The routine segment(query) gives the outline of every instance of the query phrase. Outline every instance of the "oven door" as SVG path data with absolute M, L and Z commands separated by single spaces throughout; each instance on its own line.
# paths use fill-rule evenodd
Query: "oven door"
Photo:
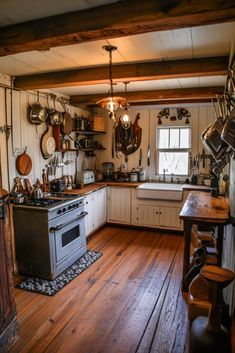
M 87 212 L 77 210 L 70 213 L 65 216 L 62 216 L 53 221 L 48 230 L 55 240 L 53 241 L 55 253 L 55 262 L 57 263 L 64 259 L 64 258 L 72 256 L 73 253 L 78 251 L 78 249 L 86 243 L 85 230 L 85 220 L 84 218 L 87 214 Z

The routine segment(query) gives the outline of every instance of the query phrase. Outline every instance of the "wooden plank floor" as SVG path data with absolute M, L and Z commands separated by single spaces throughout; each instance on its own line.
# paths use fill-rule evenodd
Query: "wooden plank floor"
M 16 289 L 15 291 L 20 329 L 19 338 L 8 351 L 12 353 L 18 352 L 47 353 L 136 353 L 184 353 L 188 329 L 187 306 L 180 289 L 183 254 L 183 237 L 171 233 L 106 226 L 95 234 L 89 241 L 88 248 L 94 250 L 100 250 L 104 255 L 88 269 L 71 282 L 53 297 L 49 297 Z

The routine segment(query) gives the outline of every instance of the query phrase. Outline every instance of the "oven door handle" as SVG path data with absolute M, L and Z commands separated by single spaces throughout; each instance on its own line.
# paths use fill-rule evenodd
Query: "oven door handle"
M 89 213 L 87 212 L 82 212 L 82 213 L 77 216 L 77 217 L 72 220 L 71 220 L 68 222 L 61 224 L 56 225 L 55 227 L 51 227 L 49 228 L 49 232 L 52 232 L 60 230 L 66 226 L 77 220 L 78 220 L 84 217 Z

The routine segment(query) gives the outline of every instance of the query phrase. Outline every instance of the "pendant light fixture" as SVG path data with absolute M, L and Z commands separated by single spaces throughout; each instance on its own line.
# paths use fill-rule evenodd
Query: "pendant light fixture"
M 129 107 L 129 106 L 127 102 L 127 84 L 130 82 L 124 82 L 125 86 L 125 99 L 124 112 L 121 116 L 120 119 L 122 124 L 125 128 L 129 128 L 131 123 L 131 118 L 128 113 Z
M 109 117 L 113 120 L 115 121 L 116 120 L 115 113 L 118 107 L 122 107 L 125 103 L 125 99 L 121 97 L 113 95 L 113 87 L 112 66 L 112 52 L 118 49 L 117 48 L 116 46 L 109 45 L 105 45 L 107 46 L 103 46 L 103 49 L 107 51 L 109 54 L 109 78 L 110 88 L 108 92 L 108 96 L 98 101 L 96 104 L 101 106 L 101 107 L 106 109 L 109 113 Z

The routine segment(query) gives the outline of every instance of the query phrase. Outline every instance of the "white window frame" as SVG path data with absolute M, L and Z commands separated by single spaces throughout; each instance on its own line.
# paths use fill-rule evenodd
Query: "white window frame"
M 159 174 L 159 152 L 187 152 L 188 154 L 188 173 L 184 175 L 180 174 L 181 175 L 174 174 L 177 176 L 181 177 L 185 177 L 189 176 L 190 170 L 190 165 L 189 167 L 190 162 L 191 144 L 191 133 L 192 135 L 191 127 L 189 126 L 175 126 L 169 125 L 171 126 L 163 126 L 159 127 L 159 126 L 155 129 L 157 129 L 156 137 L 157 135 L 156 148 L 156 174 L 161 176 L 164 174 Z M 159 137 L 160 131 L 161 129 L 172 130 L 172 129 L 176 129 L 180 130 L 187 129 L 189 130 L 189 147 L 187 148 L 160 148 L 158 147 L 159 143 Z M 165 175 L 171 175 L 171 173 L 167 172 L 166 171 Z M 170 140 L 170 132 L 168 135 Z M 179 134 L 179 140 L 180 138 L 180 132 Z M 169 140 L 168 144 L 168 146 L 170 142 Z

